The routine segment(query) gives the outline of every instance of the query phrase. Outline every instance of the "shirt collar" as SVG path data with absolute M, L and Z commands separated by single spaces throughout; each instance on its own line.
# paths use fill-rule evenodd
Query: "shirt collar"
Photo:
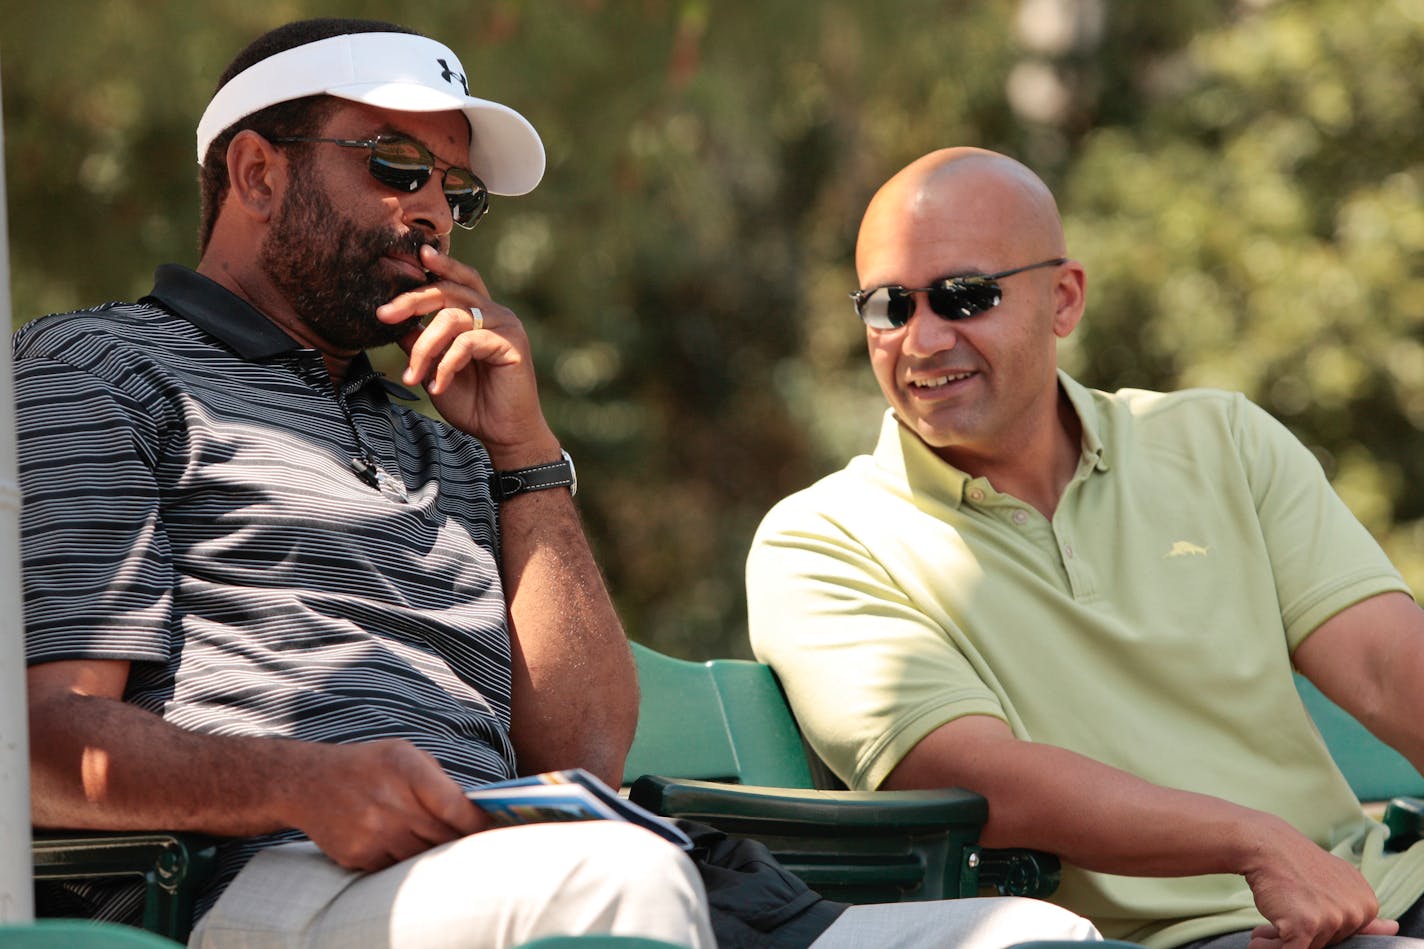
M 299 350 L 301 346 L 257 309 L 213 280 L 191 269 L 175 264 L 163 264 L 156 269 L 153 289 L 146 299 L 152 299 L 224 343 L 241 357 L 249 361 L 256 361 Z
M 302 352 L 305 348 L 249 303 L 211 279 L 189 268 L 174 264 L 162 264 L 155 270 L 153 290 L 140 302 L 152 300 L 219 340 L 246 361 L 255 362 L 285 354 Z M 363 380 L 367 375 L 377 377 L 388 393 L 397 398 L 410 401 L 419 399 L 414 392 L 376 373 L 370 364 L 365 351 L 353 358 L 347 377 L 349 381 Z
M 1093 392 L 1077 382 L 1060 369 L 1058 373 L 1060 385 L 1079 419 L 1082 430 L 1081 443 L 1081 458 L 1092 465 L 1095 470 L 1104 472 L 1109 470 L 1109 450 L 1102 437 L 1103 421 Z
M 969 485 L 974 479 L 967 473 L 946 462 L 910 429 L 900 423 L 893 410 L 887 409 L 884 415 L 880 437 L 874 452 L 874 459 L 877 466 L 904 480 L 914 493 L 934 496 L 956 508 L 960 507 Z M 1101 420 L 1092 392 L 1059 370 L 1059 382 L 1080 422 L 1082 431 L 1080 473 L 1085 464 L 1097 471 L 1109 471 L 1107 455 L 1101 436 Z

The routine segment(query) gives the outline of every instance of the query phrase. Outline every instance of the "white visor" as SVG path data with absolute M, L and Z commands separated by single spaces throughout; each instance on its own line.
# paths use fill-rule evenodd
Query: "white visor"
M 302 45 L 266 58 L 235 76 L 216 93 L 208 105 L 197 128 L 197 157 L 200 165 L 211 142 L 224 130 L 247 116 L 275 104 L 321 93 L 396 111 L 417 112 L 460 110 L 466 115 L 472 130 L 469 165 L 493 194 L 512 196 L 528 193 L 540 182 L 545 168 L 545 151 L 536 130 L 522 115 L 502 104 L 469 96 L 464 68 L 449 48 L 424 36 L 385 32 L 347 34 Z

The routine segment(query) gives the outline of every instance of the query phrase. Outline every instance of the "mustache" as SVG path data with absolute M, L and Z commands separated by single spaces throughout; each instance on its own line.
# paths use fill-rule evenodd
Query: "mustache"
M 368 246 L 373 260 L 388 255 L 396 255 L 414 258 L 417 262 L 420 258 L 420 248 L 427 245 L 439 250 L 439 246 L 436 240 L 418 231 L 409 231 L 402 233 L 391 230 L 371 235 Z

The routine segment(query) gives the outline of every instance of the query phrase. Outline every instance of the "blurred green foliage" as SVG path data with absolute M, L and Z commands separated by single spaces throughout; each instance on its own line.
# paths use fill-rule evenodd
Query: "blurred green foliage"
M 1065 366 L 1093 387 L 1213 385 L 1243 390 L 1288 423 L 1318 455 L 1344 498 L 1386 546 L 1417 591 L 1424 582 L 1424 290 L 1424 71 L 1424 0 L 1020 0 L 879 0 L 720 0 L 432 0 L 413 9 L 367 0 L 56 1 L 8 5 L 0 31 L 15 319 L 143 294 L 158 261 L 194 262 L 197 207 L 193 129 L 222 67 L 250 38 L 286 20 L 318 14 L 390 18 L 441 39 L 462 55 L 474 92 L 520 108 L 544 134 L 551 164 L 543 185 L 527 198 L 497 200 L 489 218 L 455 247 L 524 318 L 534 339 L 548 416 L 580 464 L 582 509 L 632 636 L 688 657 L 746 654 L 741 566 L 752 530 L 770 504 L 871 446 L 882 405 L 846 295 L 856 285 L 851 256 L 859 216 L 875 187 L 907 161 L 944 144 L 978 144 L 1024 158 L 1059 194 L 1073 252 L 1089 268 L 1090 314 L 1063 352 Z

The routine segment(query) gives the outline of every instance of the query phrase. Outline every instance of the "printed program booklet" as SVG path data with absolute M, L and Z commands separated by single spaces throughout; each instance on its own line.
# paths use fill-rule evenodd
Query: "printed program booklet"
M 606 819 L 627 821 L 654 832 L 685 850 L 693 848 L 690 838 L 671 822 L 624 798 L 595 776 L 583 769 L 570 769 L 492 783 L 466 793 L 467 797 L 488 814 L 500 826 L 552 821 L 574 821 Z

